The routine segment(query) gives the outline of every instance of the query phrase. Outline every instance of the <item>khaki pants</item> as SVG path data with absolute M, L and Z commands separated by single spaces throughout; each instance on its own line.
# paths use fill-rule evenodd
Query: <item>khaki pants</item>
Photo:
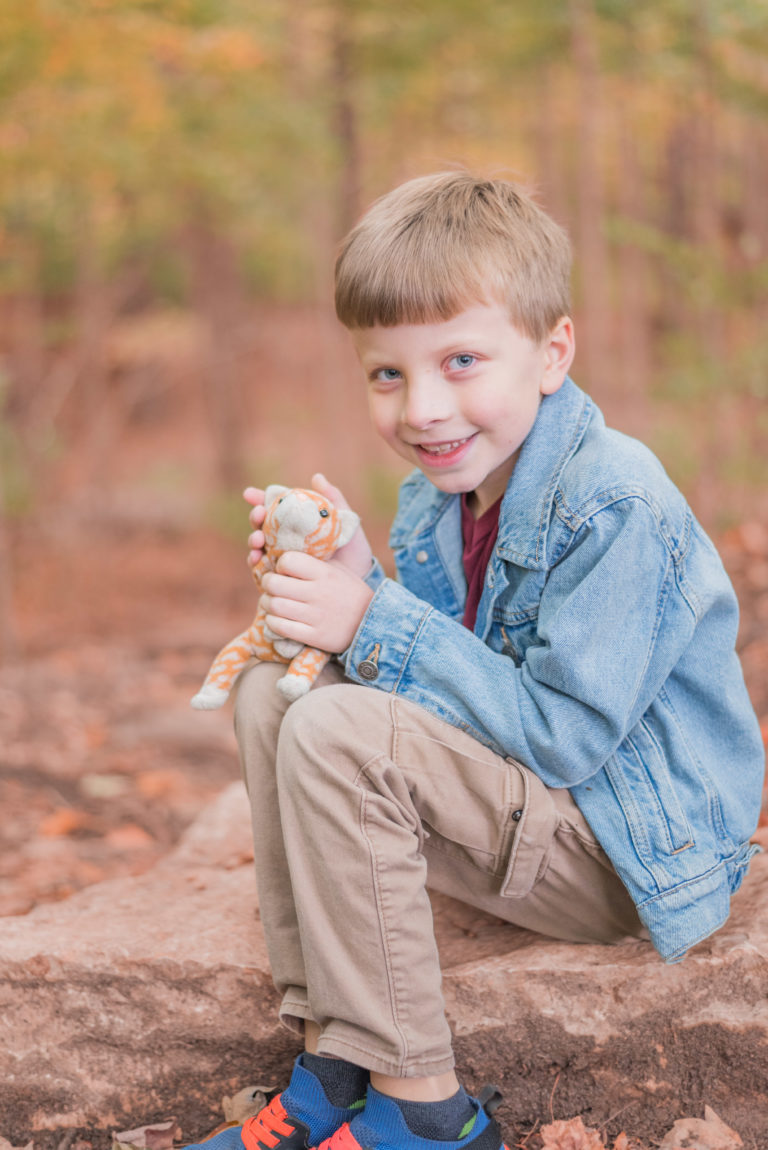
M 275 984 L 282 995 L 281 1020 L 300 1033 L 307 1018 L 321 1026 L 319 1052 L 344 1058 L 380 1073 L 404 1077 L 439 1074 L 453 1068 L 451 1036 L 443 1008 L 440 971 L 427 885 L 509 921 L 559 939 L 605 943 L 644 933 L 630 897 L 567 791 L 547 789 L 531 771 L 486 749 L 469 736 L 397 696 L 345 682 L 338 666 L 328 666 L 315 690 L 288 707 L 274 685 L 285 668 L 261 663 L 244 674 L 237 697 L 236 731 L 251 804 L 260 911 Z

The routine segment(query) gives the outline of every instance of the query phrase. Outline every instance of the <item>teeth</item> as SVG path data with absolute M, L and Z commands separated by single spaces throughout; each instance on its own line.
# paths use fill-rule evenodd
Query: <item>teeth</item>
M 432 445 L 424 444 L 420 445 L 422 450 L 430 454 L 440 455 L 448 453 L 466 442 L 466 438 L 447 443 Z

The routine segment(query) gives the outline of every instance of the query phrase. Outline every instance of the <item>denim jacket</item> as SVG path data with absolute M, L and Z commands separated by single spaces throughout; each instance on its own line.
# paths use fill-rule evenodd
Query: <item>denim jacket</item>
M 735 650 L 738 610 L 734 592 L 714 547 L 656 458 L 640 443 L 606 427 L 598 407 L 569 379 L 557 393 L 542 400 L 537 420 L 522 449 L 501 505 L 498 534 L 472 634 L 461 622 L 466 595 L 458 496 L 441 493 L 418 471 L 404 481 L 390 539 L 396 561 L 397 581 L 387 578 L 377 562 L 368 580 L 376 592 L 343 661 L 349 679 L 410 699 L 503 755 L 527 765 L 550 788 L 567 786 L 630 893 L 659 953 L 670 962 L 722 925 L 756 847 L 749 843 L 759 815 L 764 765 L 762 741 Z

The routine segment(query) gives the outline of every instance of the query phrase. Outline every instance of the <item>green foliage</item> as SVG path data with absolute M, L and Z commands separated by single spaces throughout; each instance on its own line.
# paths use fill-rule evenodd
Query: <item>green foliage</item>
M 214 236 L 239 263 L 231 280 L 250 297 L 299 302 L 316 297 L 336 236 L 340 188 L 353 186 L 346 214 L 394 182 L 425 169 L 464 163 L 540 180 L 566 223 L 577 225 L 584 117 L 574 33 L 586 31 L 598 78 L 597 152 L 614 306 L 605 326 L 618 330 L 621 278 L 618 256 L 633 248 L 647 260 L 646 328 L 654 331 L 655 400 L 705 410 L 725 379 L 738 403 L 765 398 L 764 300 L 768 294 L 768 235 L 763 207 L 749 201 L 745 171 L 759 184 L 768 118 L 768 6 L 761 0 L 551 0 L 411 0 L 402 6 L 384 0 L 69 0 L 5 0 L 0 7 L 0 290 L 8 297 L 36 291 L 55 318 L 46 325 L 46 354 L 53 354 L 74 330 L 84 285 L 135 282 L 130 307 L 188 303 L 201 274 L 190 253 L 198 235 Z M 394 482 L 374 468 L 367 481 L 373 506 L 391 507 Z M 708 158 L 702 127 L 711 129 L 708 224 L 694 221 Z M 621 190 L 626 138 L 636 148 L 635 201 Z M 272 411 L 274 421 L 314 419 L 287 395 Z M 723 324 L 722 350 L 700 337 L 711 313 Z M 677 448 L 678 470 L 688 475 L 698 465 Z

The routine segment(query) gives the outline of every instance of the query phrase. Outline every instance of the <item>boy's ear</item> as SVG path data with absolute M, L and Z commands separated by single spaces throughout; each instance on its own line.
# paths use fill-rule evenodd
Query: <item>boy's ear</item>
M 562 316 L 545 340 L 545 365 L 540 387 L 540 394 L 547 395 L 555 393 L 565 380 L 575 355 L 575 341 L 574 324 L 570 317 Z
M 338 509 L 338 513 L 341 524 L 341 530 L 338 541 L 336 545 L 338 549 L 349 542 L 360 524 L 360 519 L 358 514 L 348 509 Z

